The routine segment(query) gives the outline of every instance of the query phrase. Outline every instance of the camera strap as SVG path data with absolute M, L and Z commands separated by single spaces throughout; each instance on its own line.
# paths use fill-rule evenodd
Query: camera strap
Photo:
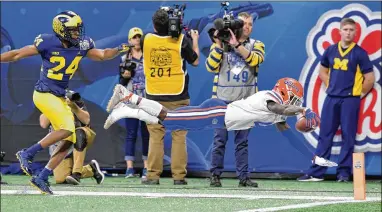
M 130 48 L 126 53 L 125 62 L 127 62 L 132 59 L 132 49 Z

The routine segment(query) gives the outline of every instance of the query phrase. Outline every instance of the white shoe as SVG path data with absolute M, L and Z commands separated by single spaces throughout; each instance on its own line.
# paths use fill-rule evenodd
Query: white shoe
M 319 182 L 325 180 L 322 178 L 317 178 L 312 176 L 306 175 L 302 176 L 297 179 L 297 181 L 302 182 Z
M 129 96 L 130 96 L 133 94 L 129 91 L 123 86 L 119 84 L 117 84 L 114 89 L 113 92 L 113 94 L 109 101 L 107 106 L 106 109 L 107 112 L 111 112 L 115 107 L 119 103 L 124 100 L 128 101 Z
M 317 165 L 321 166 L 330 167 L 334 167 L 338 166 L 338 164 L 329 160 L 325 159 L 321 157 L 315 156 L 315 157 L 312 162 Z
M 127 105 L 123 103 L 119 104 L 118 103 L 118 107 L 115 107 L 109 115 L 104 125 L 104 129 L 107 129 L 113 124 L 119 120 L 123 118 L 134 118 L 138 119 L 138 113 L 139 109 L 135 109 L 131 108 Z

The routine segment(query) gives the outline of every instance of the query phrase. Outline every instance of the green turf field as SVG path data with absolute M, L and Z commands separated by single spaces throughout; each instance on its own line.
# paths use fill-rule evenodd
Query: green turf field
M 257 180 L 260 188 L 239 188 L 237 179 L 223 179 L 223 188 L 209 188 L 209 180 L 198 178 L 188 179 L 189 185 L 185 186 L 174 186 L 171 179 L 167 178 L 161 179 L 161 186 L 145 186 L 140 184 L 140 178 L 125 179 L 121 177 L 107 177 L 102 185 L 97 185 L 94 180 L 88 179 L 82 180 L 82 184 L 78 186 L 62 185 L 51 185 L 56 195 L 51 196 L 41 195 L 32 187 L 28 183 L 29 177 L 23 176 L 13 176 L 7 175 L 2 177 L 9 185 L 1 185 L 1 211 L 66 211 L 135 211 L 192 211 L 196 212 L 209 211 L 290 211 L 328 211 L 332 212 L 341 211 L 347 212 L 354 211 L 381 211 L 381 181 L 367 181 L 367 201 L 353 201 L 353 183 L 338 183 L 333 181 L 315 182 L 298 182 L 294 180 Z

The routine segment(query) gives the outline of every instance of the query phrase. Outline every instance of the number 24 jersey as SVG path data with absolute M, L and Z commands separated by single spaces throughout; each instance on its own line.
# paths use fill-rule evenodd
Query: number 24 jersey
M 60 40 L 56 35 L 50 34 L 42 34 L 37 36 L 34 42 L 34 45 L 38 50 L 42 58 L 42 63 L 40 77 L 38 81 L 35 86 L 35 90 L 41 92 L 49 92 L 57 96 L 61 97 L 65 96 L 65 90 L 68 86 L 69 81 L 72 77 L 78 68 L 80 62 L 82 58 L 86 56 L 87 52 L 91 49 L 95 47 L 94 41 L 89 37 L 85 36 L 83 40 L 80 41 L 79 45 L 66 48 L 65 49 Z

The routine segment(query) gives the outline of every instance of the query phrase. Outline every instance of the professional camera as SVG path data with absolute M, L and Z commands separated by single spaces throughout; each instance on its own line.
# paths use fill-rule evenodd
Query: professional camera
M 136 66 L 137 68 L 137 64 L 129 59 L 126 59 L 126 60 L 121 63 L 120 62 L 119 68 L 120 66 L 120 73 L 123 74 L 125 70 L 127 70 L 131 72 L 131 78 L 134 77 Z
M 65 94 L 67 98 L 71 101 L 79 101 L 81 99 L 81 95 L 78 93 L 74 91 L 68 90 L 66 90 L 66 94 Z
M 135 62 L 133 62 L 129 59 L 127 59 L 121 63 L 120 64 L 119 66 L 121 70 L 122 68 L 121 72 L 123 72 L 125 70 L 133 71 L 135 70 L 137 66 Z
M 228 49 L 228 45 L 226 44 L 230 41 L 231 35 L 228 29 L 231 29 L 237 38 L 241 36 L 243 25 L 244 27 L 244 23 L 243 21 L 239 19 L 235 19 L 232 11 L 228 12 L 229 10 L 229 3 L 230 2 L 226 1 L 221 3 L 222 9 L 224 9 L 224 13 L 223 18 L 219 18 L 214 21 L 214 28 L 211 28 L 208 32 L 209 35 L 213 43 L 214 41 L 213 36 L 216 30 L 218 30 L 218 31 L 217 35 L 218 39 L 222 41 L 223 47 L 226 51 Z
M 186 9 L 186 5 L 184 4 L 182 5 L 174 5 L 174 7 L 164 6 L 166 7 L 159 8 L 166 11 L 169 17 L 168 35 L 172 37 L 173 38 L 178 38 L 185 26 L 183 25 L 184 11 Z

